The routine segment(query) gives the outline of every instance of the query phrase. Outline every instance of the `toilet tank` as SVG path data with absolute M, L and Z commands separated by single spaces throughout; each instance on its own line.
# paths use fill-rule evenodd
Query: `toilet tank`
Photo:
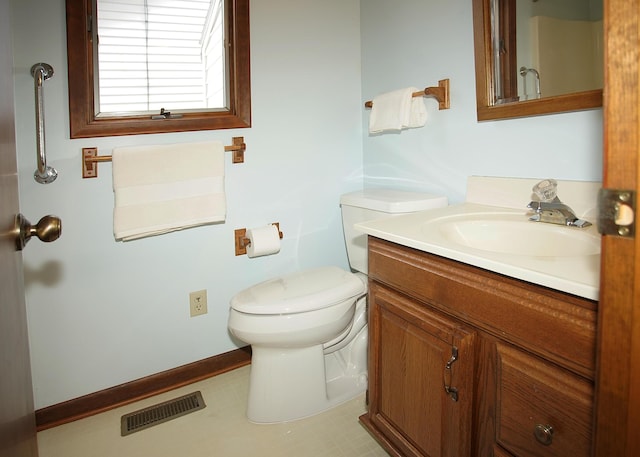
M 368 273 L 367 254 L 367 235 L 354 229 L 354 224 L 361 222 L 395 216 L 408 213 L 447 206 L 448 202 L 447 197 L 426 193 L 404 191 L 381 188 L 371 188 L 342 195 L 340 200 L 345 240 L 350 265 L 352 269 L 364 273 Z

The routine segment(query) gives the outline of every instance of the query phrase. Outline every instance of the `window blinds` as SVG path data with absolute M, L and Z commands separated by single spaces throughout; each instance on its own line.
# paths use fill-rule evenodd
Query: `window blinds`
M 224 106 L 224 32 L 221 0 L 98 0 L 97 14 L 98 32 L 98 53 L 100 114 L 138 111 L 159 112 L 161 108 L 170 111 L 174 109 L 198 109 Z

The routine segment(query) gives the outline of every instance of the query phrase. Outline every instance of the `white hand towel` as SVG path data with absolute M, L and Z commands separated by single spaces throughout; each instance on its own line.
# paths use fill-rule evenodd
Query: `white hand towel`
M 414 87 L 407 88 L 383 94 L 374 97 L 372 109 L 370 117 L 369 128 L 369 133 L 381 133 L 387 131 L 398 131 L 403 129 L 421 127 L 425 125 L 426 121 L 426 108 L 424 102 L 423 97 L 413 97 L 412 93 L 420 91 Z
M 126 241 L 165 233 L 190 227 L 224 221 L 226 216 L 226 200 L 224 188 L 224 145 L 219 142 L 208 142 L 117 148 L 113 150 L 112 159 L 113 165 L 114 209 L 114 235 L 117 240 Z
M 427 115 L 425 103 L 423 95 L 416 97 L 412 97 L 411 102 L 409 121 L 406 126 L 408 128 L 416 128 L 423 127 L 426 123 L 426 115 Z M 420 91 L 419 89 L 411 88 L 412 93 Z

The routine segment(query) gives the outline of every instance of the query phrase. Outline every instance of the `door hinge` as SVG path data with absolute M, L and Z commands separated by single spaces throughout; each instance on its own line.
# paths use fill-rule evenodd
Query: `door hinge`
M 636 192 L 632 190 L 600 189 L 598 196 L 598 231 L 603 235 L 608 235 L 632 238 L 635 236 L 635 220 Z

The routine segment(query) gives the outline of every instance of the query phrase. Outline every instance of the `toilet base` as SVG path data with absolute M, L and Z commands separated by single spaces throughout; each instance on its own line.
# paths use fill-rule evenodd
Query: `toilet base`
M 354 398 L 365 391 L 367 387 L 366 365 L 356 368 L 339 351 L 325 355 L 322 345 L 305 348 L 291 348 L 251 347 L 253 351 L 247 412 L 248 421 L 262 424 L 287 422 L 305 418 L 329 409 Z

